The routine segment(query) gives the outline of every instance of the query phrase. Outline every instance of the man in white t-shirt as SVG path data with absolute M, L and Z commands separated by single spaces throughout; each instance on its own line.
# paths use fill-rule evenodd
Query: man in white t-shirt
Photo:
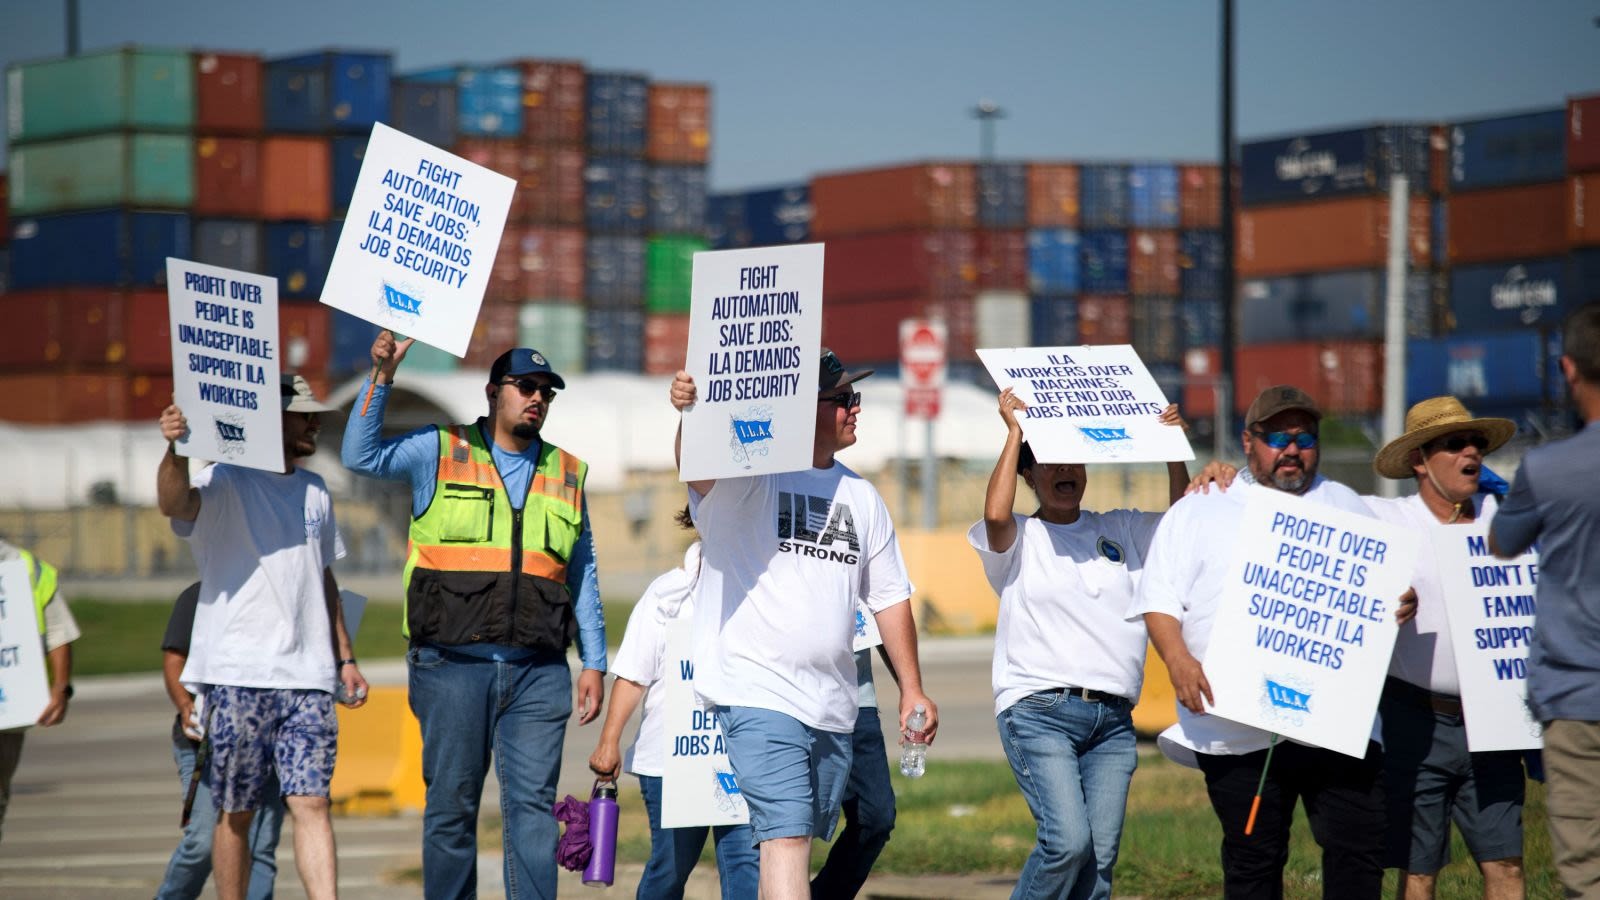
M 1503 418 L 1474 418 L 1457 398 L 1446 396 L 1423 400 L 1407 411 L 1404 433 L 1380 450 L 1373 463 L 1377 473 L 1389 479 L 1415 479 L 1418 493 L 1401 498 L 1364 497 L 1376 516 L 1422 536 L 1412 581 L 1417 613 L 1398 632 L 1380 705 L 1384 742 L 1384 770 L 1389 816 L 1386 867 L 1401 869 L 1400 900 L 1432 900 L 1438 871 L 1450 860 L 1450 822 L 1454 820 L 1483 875 L 1485 898 L 1523 897 L 1521 814 L 1526 792 L 1521 752 L 1468 752 L 1460 695 L 1460 687 L 1446 614 L 1446 585 L 1434 545 L 1452 528 L 1494 516 L 1497 501 L 1478 492 L 1484 457 L 1514 436 L 1516 424 Z
M 852 648 L 857 602 L 871 610 L 900 681 L 900 730 L 916 706 L 926 709 L 928 740 L 937 732 L 937 708 L 922 690 L 908 578 L 885 504 L 870 483 L 834 459 L 836 453 L 854 444 L 861 397 L 851 386 L 872 371 L 847 372 L 832 351 L 822 350 L 812 468 L 799 472 L 689 483 L 690 504 L 704 547 L 701 578 L 696 591 L 695 650 L 696 693 L 703 702 L 718 708 L 735 774 L 746 798 L 761 859 L 761 894 L 764 900 L 807 899 L 809 839 L 832 835 L 851 759 L 850 738 L 858 717 L 857 671 Z M 671 387 L 671 402 L 680 411 L 696 401 L 696 387 L 688 372 L 678 372 Z
M 164 409 L 159 424 L 169 447 L 158 468 L 158 504 L 177 534 L 189 543 L 200 572 L 202 590 L 195 614 L 190 653 L 179 680 L 200 697 L 210 760 L 205 774 L 219 815 L 213 843 L 213 870 L 221 900 L 244 900 L 250 870 L 249 827 L 270 774 L 275 772 L 294 825 L 297 869 L 310 899 L 337 897 L 337 874 L 328 795 L 338 736 L 333 694 L 336 684 L 351 707 L 363 704 L 367 686 L 357 667 L 330 564 L 345 553 L 324 479 L 296 464 L 315 452 L 320 413 L 334 409 L 317 401 L 304 377 L 284 374 L 280 385 L 285 473 L 281 474 L 218 463 L 190 476 L 188 462 L 172 445 L 189 427 L 176 404 Z
M 1376 717 L 1369 750 L 1363 760 L 1290 741 L 1279 742 L 1268 768 L 1269 732 L 1205 713 L 1205 704 L 1214 700 L 1202 666 L 1246 502 L 1254 491 L 1278 490 L 1366 516 L 1371 514 L 1353 490 L 1317 475 L 1320 413 L 1312 399 L 1296 387 L 1281 385 L 1265 389 L 1250 406 L 1241 438 L 1248 467 L 1232 490 L 1187 495 L 1169 510 L 1156 530 L 1129 618 L 1143 616 L 1151 641 L 1169 670 L 1179 706 L 1179 721 L 1160 735 L 1161 750 L 1176 761 L 1202 769 L 1223 833 L 1221 853 L 1227 897 L 1280 897 L 1295 804 L 1303 798 L 1315 838 L 1323 850 L 1323 887 L 1326 898 L 1378 898 L 1381 888 L 1385 813 Z M 1252 835 L 1244 834 L 1258 784 L 1263 792 Z

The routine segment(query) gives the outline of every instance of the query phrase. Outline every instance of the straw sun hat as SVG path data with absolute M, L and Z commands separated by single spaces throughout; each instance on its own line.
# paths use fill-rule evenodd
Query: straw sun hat
M 1374 460 L 1374 468 L 1378 474 L 1391 479 L 1411 478 L 1414 473 L 1409 456 L 1411 451 L 1447 434 L 1466 431 L 1479 431 L 1489 440 L 1489 446 L 1485 453 L 1491 452 L 1505 444 L 1516 433 L 1516 426 L 1512 421 L 1501 418 L 1474 418 L 1459 400 L 1451 395 L 1426 399 L 1416 404 L 1406 413 L 1404 432 L 1380 450 Z

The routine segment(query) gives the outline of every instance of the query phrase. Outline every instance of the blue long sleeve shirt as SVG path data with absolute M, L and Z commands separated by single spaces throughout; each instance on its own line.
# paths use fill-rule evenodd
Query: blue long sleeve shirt
M 428 426 L 388 440 L 380 440 L 380 432 L 391 386 L 376 385 L 367 415 L 350 415 L 341 450 L 342 462 L 352 471 L 375 478 L 409 482 L 413 490 L 413 516 L 427 509 L 435 492 L 439 454 L 439 426 Z M 597 566 L 586 500 L 581 504 L 582 527 L 567 568 L 567 582 L 579 628 L 578 643 L 580 658 L 585 669 L 607 670 L 604 612 L 598 589 Z M 491 441 L 487 442 L 513 508 L 521 510 L 543 446 L 536 440 L 522 454 L 504 450 Z M 525 651 L 518 648 L 479 644 L 460 650 L 483 653 L 496 658 L 509 658 Z M 358 396 L 365 396 L 368 384 Z

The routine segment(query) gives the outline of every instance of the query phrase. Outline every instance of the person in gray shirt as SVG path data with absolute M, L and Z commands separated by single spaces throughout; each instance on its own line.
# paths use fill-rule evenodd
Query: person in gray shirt
M 1600 302 L 1592 302 L 1574 311 L 1564 324 L 1561 369 L 1585 428 L 1569 438 L 1529 451 L 1491 524 L 1490 549 L 1501 558 L 1510 558 L 1539 542 L 1540 570 L 1536 596 L 1537 612 L 1528 666 L 1528 699 L 1534 715 L 1544 726 L 1543 760 L 1547 778 L 1548 821 L 1556 866 L 1567 897 L 1600 897 L 1600 709 L 1600 423 Z

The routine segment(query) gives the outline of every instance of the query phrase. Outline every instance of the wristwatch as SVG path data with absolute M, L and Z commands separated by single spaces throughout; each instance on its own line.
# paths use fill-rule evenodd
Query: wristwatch
M 64 688 L 64 697 L 69 700 L 72 699 L 75 693 L 74 686 L 69 681 Z

